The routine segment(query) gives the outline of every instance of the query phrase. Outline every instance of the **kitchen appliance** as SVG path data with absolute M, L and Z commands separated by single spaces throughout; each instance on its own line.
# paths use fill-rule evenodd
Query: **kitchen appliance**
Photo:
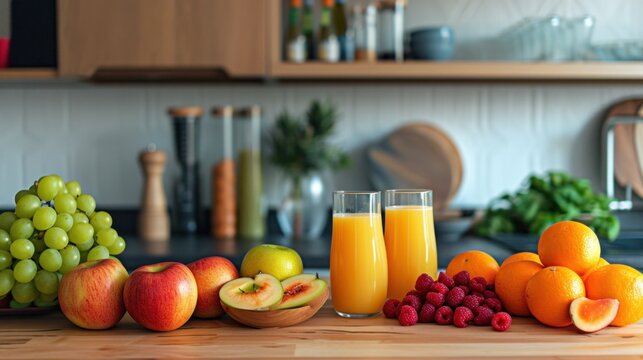
M 56 0 L 11 0 L 10 30 L 11 38 L 9 57 L 9 67 L 57 67 L 57 48 Z
M 624 200 L 615 200 L 609 206 L 615 210 L 629 210 L 633 208 L 632 191 L 643 199 L 643 170 L 640 166 L 635 141 L 635 130 L 643 121 L 643 99 L 632 99 L 617 103 L 609 109 L 604 120 L 602 133 L 603 149 L 602 160 L 605 191 L 607 196 L 614 199 L 624 195 Z M 617 190 L 615 186 L 615 178 L 619 185 L 624 188 L 624 194 L 616 195 Z
M 188 107 L 172 107 L 168 109 L 168 113 L 172 118 L 173 125 L 176 157 L 180 171 L 174 181 L 173 190 L 174 190 L 172 211 L 173 219 L 173 227 L 178 233 L 193 234 L 198 230 L 200 206 L 199 199 L 199 164 L 198 160 L 199 148 L 198 133 L 199 135 L 200 118 L 203 113 L 203 108 L 196 106 Z

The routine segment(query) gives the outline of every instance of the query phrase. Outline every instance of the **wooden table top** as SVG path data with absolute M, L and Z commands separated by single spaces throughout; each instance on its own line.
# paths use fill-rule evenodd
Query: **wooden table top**
M 114 330 L 91 331 L 78 328 L 68 322 L 60 312 L 37 316 L 5 316 L 0 318 L 0 352 L 2 359 L 97 359 L 214 358 L 263 359 L 302 358 L 444 358 L 524 358 L 589 359 L 630 358 L 643 359 L 643 322 L 622 328 L 608 328 L 594 334 L 581 334 L 572 328 L 555 329 L 540 325 L 533 319 L 517 318 L 510 329 L 503 333 L 495 332 L 489 327 L 470 327 L 463 329 L 433 324 L 420 324 L 410 327 L 400 327 L 396 321 L 380 317 L 368 319 L 344 319 L 335 315 L 328 303 L 315 317 L 299 325 L 287 328 L 256 330 L 239 325 L 229 318 L 218 320 L 193 320 L 177 331 L 162 333 L 147 331 L 135 323 L 127 314 Z

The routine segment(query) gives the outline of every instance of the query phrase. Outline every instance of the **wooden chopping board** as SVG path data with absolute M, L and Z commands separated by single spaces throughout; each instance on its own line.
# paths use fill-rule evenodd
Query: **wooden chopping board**
M 640 160 L 641 156 L 637 156 L 637 146 L 635 140 L 635 129 L 639 124 L 620 124 L 614 127 L 614 157 L 615 175 L 617 183 L 622 187 L 626 187 L 630 183 L 633 190 L 639 197 L 643 198 L 643 168 L 640 164 Z M 618 103 L 609 109 L 605 118 L 605 124 L 612 116 L 643 116 L 643 99 L 633 99 Z
M 531 318 L 515 318 L 508 332 L 498 333 L 487 327 L 470 326 L 464 329 L 433 324 L 419 324 L 404 328 L 395 321 L 381 316 L 368 319 L 343 319 L 334 314 L 331 306 L 328 302 L 314 318 L 295 326 L 257 330 L 239 325 L 229 318 L 213 320 L 191 320 L 181 329 L 170 332 L 152 332 L 139 327 L 127 314 L 114 329 L 98 331 L 84 330 L 74 326 L 59 313 L 41 316 L 3 318 L 0 322 L 0 350 L 6 359 L 140 359 L 217 358 L 258 359 L 317 358 L 362 358 L 395 359 L 407 358 L 458 359 L 617 359 L 640 359 L 643 354 L 643 322 L 620 328 L 610 327 L 593 334 L 579 334 L 573 327 L 555 328 L 543 326 Z
M 461 184 L 463 173 L 462 161 L 456 145 L 446 133 L 434 126 L 424 123 L 413 123 L 401 127 L 372 147 L 367 152 L 371 169 L 371 180 L 376 189 L 380 190 L 393 189 L 433 189 L 433 205 L 436 210 L 446 209 L 457 192 Z

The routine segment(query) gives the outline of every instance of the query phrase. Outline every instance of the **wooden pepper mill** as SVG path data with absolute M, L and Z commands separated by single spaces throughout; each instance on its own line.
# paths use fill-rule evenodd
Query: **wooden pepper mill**
M 169 240 L 170 234 L 170 224 L 165 193 L 164 192 L 162 177 L 165 168 L 166 160 L 166 155 L 163 151 L 157 150 L 152 144 L 148 149 L 141 152 L 139 156 L 139 161 L 145 178 L 141 208 L 138 225 L 139 237 L 146 241 L 165 241 Z

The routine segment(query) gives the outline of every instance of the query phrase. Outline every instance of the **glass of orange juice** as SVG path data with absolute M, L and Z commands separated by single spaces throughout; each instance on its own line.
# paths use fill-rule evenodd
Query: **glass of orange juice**
M 382 228 L 380 192 L 359 192 L 337 191 L 333 193 L 333 216 L 330 264 L 331 288 L 332 304 L 337 314 L 343 317 L 352 318 L 357 318 L 374 316 L 379 314 L 386 299 L 388 277 L 387 272 L 387 260 Z
M 409 290 L 414 289 L 416 280 L 420 274 L 427 273 L 435 279 L 437 274 L 437 257 L 432 204 L 432 190 L 386 190 L 385 195 L 385 241 L 387 254 L 389 279 L 388 286 L 388 298 L 402 299 Z

